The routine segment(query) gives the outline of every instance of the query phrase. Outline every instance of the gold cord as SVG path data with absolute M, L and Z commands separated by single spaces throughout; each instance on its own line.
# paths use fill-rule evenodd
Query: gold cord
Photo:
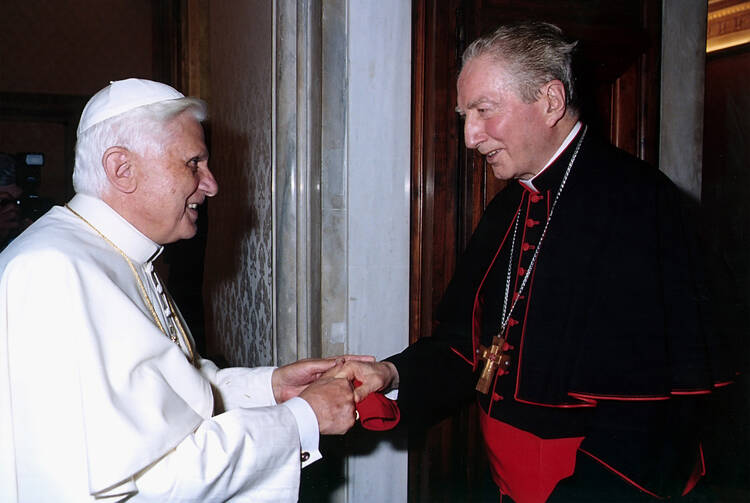
M 64 204 L 66 208 L 85 223 L 122 256 L 128 265 L 138 285 L 141 297 L 147 306 L 156 325 L 162 333 L 179 346 L 179 342 L 176 336 L 168 334 L 161 323 L 157 315 L 154 307 L 146 291 L 145 286 L 142 281 L 132 262 L 125 252 L 123 251 L 85 218 L 74 210 L 68 204 Z M 166 290 L 164 290 L 164 294 L 177 326 L 181 334 L 186 347 L 189 353 L 189 360 L 191 364 L 195 364 L 194 353 L 191 342 L 184 329 L 174 306 Z
M 189 360 L 191 364 L 195 364 L 195 357 L 193 348 L 189 338 L 185 331 L 175 306 L 173 303 L 171 296 L 165 289 L 164 291 L 165 297 L 173 314 L 176 324 L 180 332 L 185 343 L 187 349 L 189 353 Z

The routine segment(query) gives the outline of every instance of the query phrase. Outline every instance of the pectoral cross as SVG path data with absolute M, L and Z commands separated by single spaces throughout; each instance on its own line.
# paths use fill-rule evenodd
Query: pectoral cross
M 483 394 L 487 394 L 495 375 L 499 371 L 501 376 L 508 372 L 511 364 L 511 356 L 506 352 L 512 349 L 505 339 L 499 336 L 493 336 L 492 343 L 489 348 L 482 346 L 477 350 L 480 359 L 486 360 L 478 382 L 475 389 Z

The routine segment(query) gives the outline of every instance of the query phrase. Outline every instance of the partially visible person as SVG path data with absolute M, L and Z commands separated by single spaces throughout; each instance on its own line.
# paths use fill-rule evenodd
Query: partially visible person
M 22 195 L 22 189 L 17 183 L 17 161 L 12 155 L 5 153 L 0 153 L 0 250 L 4 249 L 12 238 L 16 236 L 22 224 L 21 219 L 21 214 L 19 202 Z
M 351 381 L 330 375 L 341 370 L 334 360 L 304 360 L 281 367 L 220 369 L 197 353 L 187 325 L 153 267 L 165 244 L 194 236 L 199 206 L 218 193 L 218 185 L 208 167 L 208 155 L 201 123 L 207 113 L 205 104 L 154 81 L 130 79 L 111 83 L 88 101 L 79 123 L 73 181 L 76 194 L 65 206 L 56 206 L 30 226 L 0 254 L 0 499 L 4 503 L 111 501 L 150 502 L 296 501 L 301 467 L 320 458 L 318 434 L 343 434 L 355 423 L 355 405 Z
M 678 498 L 692 489 L 705 471 L 699 436 L 703 409 L 700 397 L 729 382 L 736 374 L 707 319 L 706 292 L 690 218 L 678 189 L 657 169 L 616 148 L 590 130 L 580 116 L 572 62 L 575 43 L 568 41 L 557 26 L 535 22 L 503 26 L 467 47 L 457 85 L 458 112 L 464 117 L 465 144 L 481 153 L 497 178 L 511 182 L 490 202 L 439 305 L 433 335 L 421 339 L 401 353 L 377 363 L 352 362 L 345 364 L 362 384 L 355 392 L 360 399 L 370 392 L 396 388 L 403 421 L 420 426 L 432 424 L 474 399 L 480 405 L 480 424 L 496 490 L 489 501 L 524 503 L 562 502 L 633 503 Z

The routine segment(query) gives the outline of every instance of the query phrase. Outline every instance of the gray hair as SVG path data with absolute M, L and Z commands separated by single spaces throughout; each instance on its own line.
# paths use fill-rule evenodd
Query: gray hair
M 577 110 L 577 94 L 574 88 L 573 61 L 573 51 L 578 43 L 565 40 L 561 29 L 553 24 L 541 22 L 527 22 L 500 26 L 493 33 L 472 42 L 463 53 L 462 62 L 464 66 L 472 59 L 486 55 L 508 66 L 508 73 L 518 94 L 525 103 L 532 103 L 538 99 L 540 88 L 549 81 L 558 80 L 564 84 L 567 105 L 572 109 Z
M 75 192 L 100 197 L 108 186 L 108 181 L 102 165 L 104 151 L 113 146 L 119 146 L 141 154 L 148 152 L 158 154 L 162 152 L 163 142 L 167 133 L 165 127 L 171 120 L 184 112 L 190 112 L 199 123 L 207 118 L 207 106 L 202 100 L 187 97 L 178 99 L 163 101 L 139 107 L 96 124 L 80 134 L 77 140 L 75 152 L 75 163 L 72 179 Z

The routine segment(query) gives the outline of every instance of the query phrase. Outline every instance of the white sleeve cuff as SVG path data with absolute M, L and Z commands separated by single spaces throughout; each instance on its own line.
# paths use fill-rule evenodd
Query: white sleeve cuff
M 317 418 L 311 406 L 303 399 L 299 397 L 294 397 L 280 405 L 286 406 L 292 413 L 297 423 L 300 439 L 301 456 L 302 468 L 322 458 L 319 448 L 319 430 Z
M 201 368 L 204 375 L 209 374 L 209 379 L 221 396 L 223 404 L 223 410 L 231 410 L 239 407 L 248 408 L 277 405 L 273 395 L 272 376 L 275 367 L 231 368 L 217 370 L 210 376 L 210 367 L 205 364 L 205 370 Z

